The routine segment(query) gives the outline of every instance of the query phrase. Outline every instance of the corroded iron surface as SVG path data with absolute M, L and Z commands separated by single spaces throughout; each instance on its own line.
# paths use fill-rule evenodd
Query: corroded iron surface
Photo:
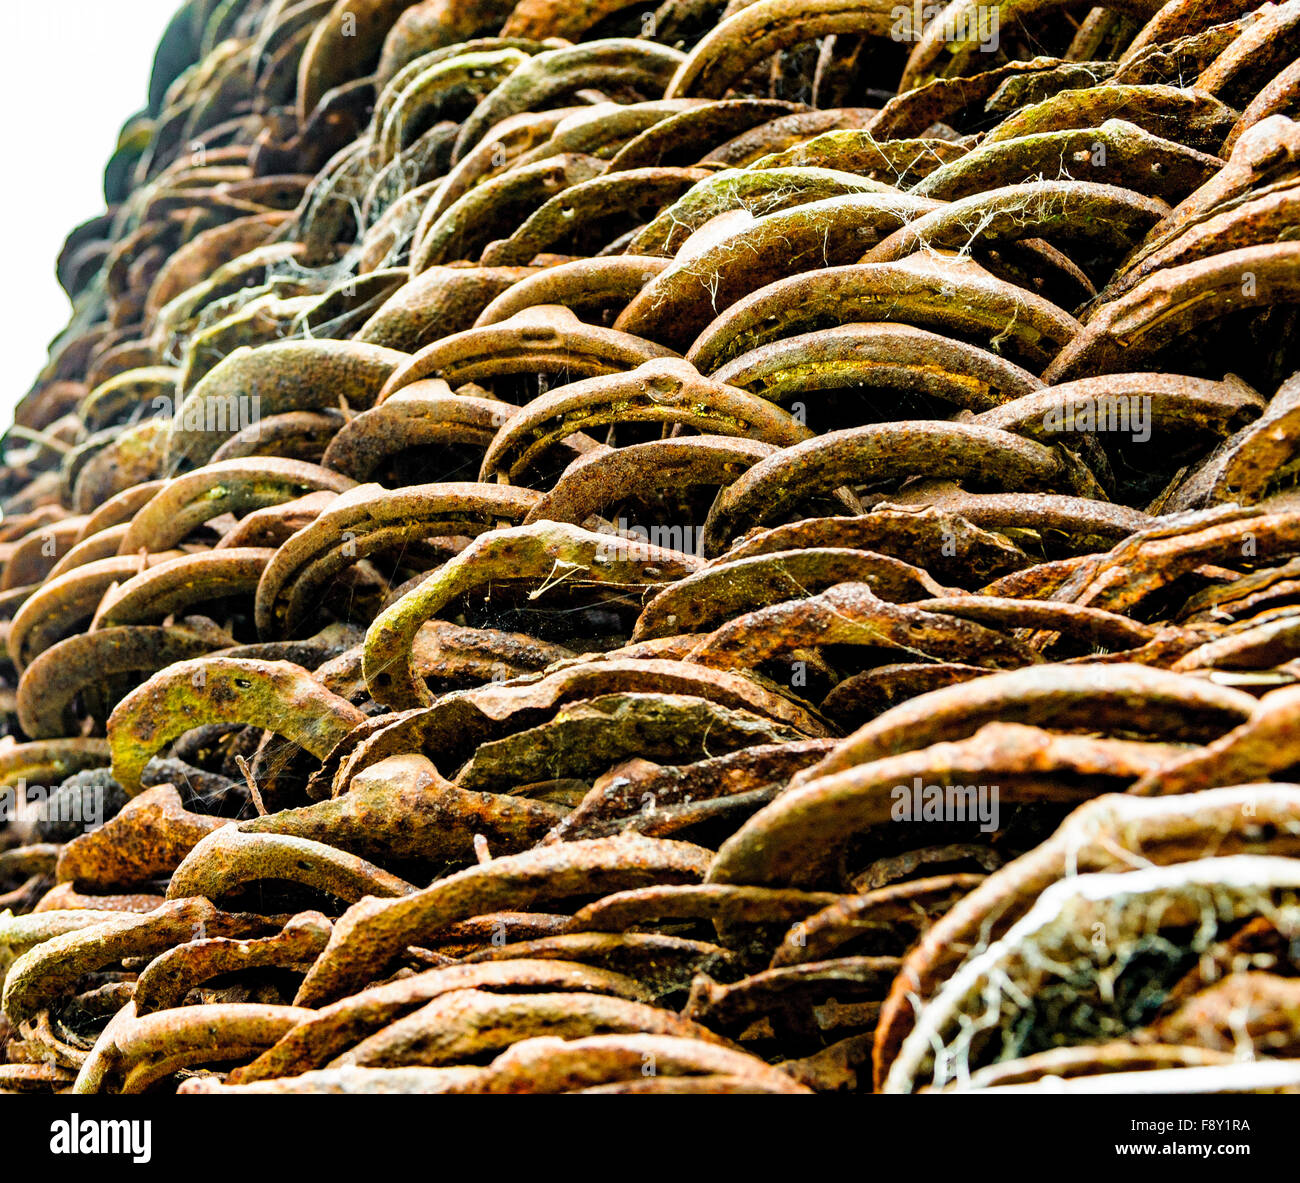
M 583 0 L 188 0 L 159 47 L 147 109 L 129 122 L 104 177 L 108 211 L 72 232 L 57 267 L 75 314 L 0 442 L 0 802 L 0 1092 L 834 1092 L 1077 1088 L 1110 1073 L 1124 1090 L 1300 1091 L 1300 891 L 1300 124 L 1300 11 L 1294 3 L 953 4 L 913 9 L 877 0 Z

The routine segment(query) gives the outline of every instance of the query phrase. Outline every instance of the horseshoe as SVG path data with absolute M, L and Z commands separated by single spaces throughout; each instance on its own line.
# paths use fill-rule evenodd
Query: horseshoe
M 797 112 L 798 105 L 778 100 L 741 99 L 693 103 L 681 112 L 672 114 L 628 140 L 611 158 L 609 171 L 677 164 L 693 164 L 718 146 L 776 117 Z
M 173 664 L 138 687 L 115 708 L 108 721 L 109 746 L 112 753 L 114 777 L 131 796 L 141 791 L 140 777 L 148 760 L 170 741 L 206 722 L 230 722 L 263 727 L 282 735 L 320 759 L 363 717 L 360 711 L 323 689 L 306 671 L 289 663 L 211 657 Z
M 377 104 L 372 123 L 380 166 L 387 165 L 413 144 L 422 131 L 462 109 L 472 111 L 490 92 L 530 59 L 530 54 L 512 45 L 496 49 L 462 52 L 439 60 L 417 59 L 396 75 L 383 92 Z M 441 56 L 435 52 L 430 58 L 436 59 Z
M 865 130 L 838 129 L 825 132 L 755 161 L 751 168 L 812 167 L 849 172 L 888 184 L 899 190 L 913 190 L 921 179 L 966 155 L 970 148 L 944 140 L 923 137 L 891 140 L 880 138 Z M 926 194 L 940 197 L 944 194 Z
M 869 551 L 824 547 L 812 547 L 720 561 L 704 570 L 679 580 L 650 600 L 639 618 L 632 638 L 639 640 L 678 633 L 710 631 L 738 614 L 787 600 L 797 595 L 811 595 L 841 582 L 865 583 L 881 598 L 907 603 L 943 592 L 921 568 Z
M 673 76 L 664 96 L 671 99 L 693 94 L 704 98 L 720 98 L 759 62 L 796 44 L 832 34 L 864 33 L 880 37 L 889 36 L 894 22 L 883 4 L 864 5 L 846 0 L 762 0 L 742 7 L 726 17 L 701 38 Z
M 552 155 L 527 166 L 516 166 L 467 190 L 431 223 L 418 229 L 411 259 L 411 274 L 418 275 L 434 266 L 447 264 L 457 259 L 477 259 L 504 228 L 519 225 L 558 194 L 599 177 L 606 166 L 595 157 L 577 154 Z M 495 266 L 526 266 L 539 251 L 483 260 Z
M 242 513 L 288 502 L 315 491 L 342 493 L 354 485 L 347 477 L 310 463 L 274 457 L 254 457 L 215 462 L 167 482 L 134 515 L 118 549 L 121 556 L 134 555 L 143 550 L 154 555 L 184 540 L 194 529 L 226 513 Z
M 1088 248 L 1115 256 L 1128 249 L 1170 211 L 1165 202 L 1110 185 L 1081 181 L 1042 181 L 995 189 L 952 201 L 905 224 L 866 253 L 861 263 L 893 262 L 921 249 L 969 249 L 977 244 L 983 249 L 1042 236 L 1063 237 L 1072 243 L 1079 238 Z
M 575 894 L 603 894 L 645 884 L 699 881 L 707 868 L 707 852 L 685 843 L 634 836 L 565 843 L 494 860 L 444 878 L 428 889 L 397 901 L 363 901 L 353 905 L 336 925 L 329 944 L 299 990 L 297 1004 L 319 1007 L 343 997 L 365 983 L 368 978 L 426 932 L 502 906 L 518 907 Z
M 792 524 L 750 532 L 722 555 L 719 561 L 729 561 L 792 549 L 825 546 L 874 551 L 914 563 L 936 576 L 965 585 L 983 579 L 986 574 L 1029 566 L 1029 560 L 1002 535 L 988 533 L 964 517 L 939 509 L 883 504 L 858 517 L 808 518 Z
M 475 320 L 491 301 L 534 272 L 535 268 L 437 267 L 421 272 L 397 290 L 370 318 L 355 335 L 357 340 L 387 348 L 413 352 L 436 341 L 444 335 L 461 332 L 474 326 Z
M 187 994 L 202 983 L 223 974 L 271 966 L 304 972 L 327 943 L 331 925 L 321 913 L 305 912 L 292 918 L 278 934 L 249 941 L 238 941 L 222 937 L 200 939 L 165 951 L 151 961 L 137 981 L 133 998 L 138 1016 L 164 1011 L 183 1005 Z
M 544 305 L 528 308 L 499 323 L 449 335 L 420 350 L 392 374 L 376 400 L 381 403 L 402 387 L 429 377 L 441 377 L 454 387 L 503 375 L 540 373 L 585 377 L 625 371 L 653 358 L 676 356 L 671 350 L 628 334 L 581 323 L 568 307 Z
M 344 569 L 370 554 L 440 535 L 478 535 L 502 522 L 518 522 L 538 500 L 538 494 L 511 486 L 465 483 L 408 486 L 391 492 L 374 485 L 358 486 L 323 509 L 317 517 L 280 546 L 267 564 L 257 589 L 256 618 L 259 634 L 266 639 L 279 635 L 293 635 L 325 587 Z
M 1080 409 L 1095 409 L 1104 420 L 1108 407 L 1122 405 L 1113 400 L 1150 399 L 1149 426 L 1169 431 L 1194 430 L 1225 437 L 1264 410 L 1263 399 L 1243 384 L 1211 381 L 1164 373 L 1136 373 L 1086 379 L 1045 388 L 977 415 L 971 422 L 984 426 L 994 427 L 1046 441 L 1055 433 L 1049 422 L 1073 423 Z
M 77 729 L 69 711 L 73 699 L 84 690 L 123 672 L 146 677 L 175 662 L 199 657 L 221 646 L 212 635 L 176 627 L 133 626 L 120 628 L 106 628 L 68 638 L 51 646 L 26 667 L 18 685 L 17 713 L 24 732 L 36 740 L 69 735 Z
M 706 879 L 711 883 L 812 887 L 842 876 L 842 859 L 853 836 L 881 826 L 905 827 L 911 823 L 892 820 L 896 787 L 947 781 L 962 783 L 994 779 L 1002 804 L 1033 801 L 1080 802 L 1108 789 L 1122 788 L 1168 758 L 1169 747 L 1075 736 L 1051 736 L 1035 728 L 1012 723 L 993 723 L 961 743 L 941 743 L 818 778 L 787 791 L 753 817 L 722 845 Z
M 845 325 L 774 341 L 745 353 L 715 371 L 713 378 L 783 404 L 797 395 L 815 390 L 851 387 L 893 391 L 904 389 L 938 399 L 972 411 L 987 412 L 1004 402 L 1026 398 L 1043 387 L 1032 373 L 988 351 L 926 330 L 888 322 Z M 934 361 L 942 342 L 943 362 Z
M 522 1091 L 541 1093 L 587 1091 L 603 1082 L 628 1081 L 634 1085 L 643 1080 L 642 1071 L 647 1062 L 654 1062 L 658 1080 L 681 1085 L 712 1083 L 728 1078 L 743 1087 L 781 1092 L 800 1091 L 800 1087 L 787 1076 L 753 1056 L 699 1040 L 666 1035 L 618 1034 L 563 1040 L 547 1037 L 519 1041 L 495 1058 L 489 1066 L 461 1088 L 466 1092 L 492 1094 Z
M 264 548 L 226 548 L 187 555 L 161 563 L 105 591 L 90 625 L 88 636 L 100 629 L 156 623 L 169 616 L 186 614 L 194 605 L 231 596 L 252 596 L 265 568 L 275 551 Z
M 489 303 L 475 320 L 475 328 L 499 323 L 528 308 L 544 305 L 563 305 L 579 313 L 592 313 L 604 308 L 621 309 L 669 264 L 664 258 L 624 254 L 610 257 L 576 260 L 547 268 L 512 285 Z
M 323 844 L 369 861 L 397 858 L 429 863 L 473 862 L 475 834 L 485 836 L 493 850 L 507 855 L 520 852 L 539 840 L 564 817 L 563 810 L 545 802 L 456 788 L 442 779 L 424 757 L 400 756 L 376 762 L 351 778 L 345 792 L 335 798 L 239 823 L 241 833 L 278 835 Z
M 719 627 L 691 650 L 688 660 L 718 669 L 755 669 L 763 663 L 809 647 L 835 644 L 879 646 L 944 661 L 955 661 L 997 668 L 1014 668 L 1041 660 L 1033 649 L 984 625 L 955 616 L 887 602 L 878 598 L 865 583 L 841 583 L 817 595 L 797 600 L 788 600 L 744 614 Z
M 1221 212 L 1209 212 L 1190 225 L 1178 225 L 1172 234 L 1149 241 L 1125 262 L 1102 294 L 1101 299 L 1107 302 L 1130 290 L 1148 276 L 1167 268 L 1188 264 L 1231 249 L 1270 244 L 1282 236 L 1293 217 L 1299 195 L 1294 183 L 1269 186 L 1265 193 L 1233 203 L 1232 207 Z
M 674 578 L 695 568 L 696 562 L 674 551 L 633 544 L 623 539 L 597 534 L 566 525 L 542 522 L 532 525 L 496 531 L 479 538 L 425 582 L 412 589 L 376 617 L 367 633 L 364 669 L 367 684 L 375 701 L 396 707 L 430 703 L 431 693 L 414 675 L 411 665 L 411 644 L 418 629 L 453 599 L 491 581 L 535 583 L 542 587 L 559 573 L 578 573 L 568 582 L 591 587 L 635 588 L 665 577 Z
M 1099 874 L 1084 880 L 1058 882 L 1040 896 L 1037 907 L 980 956 L 975 957 L 957 971 L 942 994 L 924 1012 L 902 1046 L 882 1087 L 889 1092 L 906 1091 L 918 1076 L 932 1074 L 937 1085 L 945 1083 L 951 1069 L 937 1059 L 935 1049 L 943 1047 L 943 1035 L 961 1011 L 971 991 L 986 973 L 1004 966 L 1012 983 L 1021 976 L 1031 948 L 1055 952 L 1054 964 L 1067 964 L 1066 949 L 1087 944 L 1081 935 L 1092 922 L 1105 923 L 1112 942 L 1146 921 L 1138 915 L 1161 892 L 1160 923 L 1170 926 L 1178 916 L 1191 916 L 1213 890 L 1220 920 L 1250 915 L 1258 906 L 1290 906 L 1294 891 L 1287 859 L 1240 855 L 1226 859 L 1207 858 L 1195 863 L 1149 868 L 1129 874 Z M 1040 977 L 1022 997 L 1029 997 L 1045 984 Z
M 612 38 L 588 44 L 549 50 L 532 57 L 489 93 L 464 123 L 452 155 L 453 165 L 475 146 L 490 128 L 509 116 L 544 105 L 553 97 L 588 86 L 607 86 L 619 84 L 659 95 L 684 57 L 678 51 L 648 41 Z
M 898 87 L 900 93 L 908 91 L 938 75 L 960 75 L 966 71 L 975 55 L 985 48 L 990 29 L 997 31 L 1003 22 L 1013 28 L 1028 17 L 1074 6 L 1071 0 L 1040 0 L 1032 5 L 1020 6 L 1002 2 L 991 8 L 980 8 L 969 0 L 952 0 L 923 29 L 914 31 L 920 35 L 910 55 Z M 1140 19 L 1150 19 L 1159 9 L 1163 0 L 1121 0 L 1110 7 Z
M 163 366 L 148 366 L 129 369 L 115 375 L 91 390 L 78 407 L 77 412 L 89 432 L 93 433 L 136 417 L 144 407 L 154 408 L 159 404 L 169 407 L 174 404 L 180 373 L 176 368 Z
M 599 1033 L 635 1032 L 691 1038 L 716 1043 L 723 1040 L 705 1027 L 660 1008 L 607 995 L 557 992 L 537 994 L 497 994 L 465 989 L 443 996 L 368 1038 L 330 1062 L 333 1066 L 396 1065 L 413 1062 L 443 1064 L 500 1050 L 531 1034 L 558 1034 L 579 1037 Z
M 342 412 L 337 411 L 319 412 L 293 412 L 272 416 L 245 427 L 229 438 L 213 454 L 211 462 L 260 456 L 272 456 L 303 461 L 309 463 L 318 463 L 332 438 L 344 423 Z
M 889 237 L 892 230 L 913 218 L 923 219 L 934 206 L 926 200 L 896 193 L 855 194 L 799 204 L 793 208 L 752 219 L 739 215 L 734 230 L 721 222 L 699 232 L 683 246 L 676 262 L 649 282 L 616 320 L 616 327 L 679 348 L 685 348 L 708 327 L 711 320 L 745 296 L 789 275 L 856 261 L 866 247 Z
M 701 168 L 654 167 L 606 174 L 576 183 L 556 194 L 523 220 L 507 238 L 489 244 L 479 260 L 486 266 L 522 266 L 547 252 L 558 253 L 569 240 L 588 243 L 593 254 L 627 228 L 636 228 L 710 174 Z
M 173 873 L 168 886 L 168 899 L 182 899 L 197 895 L 217 900 L 250 883 L 266 880 L 285 881 L 315 888 L 348 903 L 360 898 L 390 898 L 410 895 L 416 887 L 365 860 L 323 843 L 288 835 L 263 833 L 249 833 L 233 826 L 224 826 L 201 838 Z
M 559 153 L 570 152 L 584 153 L 608 161 L 631 139 L 669 117 L 698 104 L 697 100 L 649 100 L 626 104 L 604 101 L 588 106 L 571 107 L 552 113 L 558 117 L 547 139 L 524 153 L 519 159 L 519 164 L 526 165 Z M 486 134 L 484 140 L 475 151 L 481 151 L 488 138 Z
M 398 351 L 359 342 L 317 341 L 277 341 L 254 349 L 238 348 L 204 375 L 177 408 L 166 461 L 173 469 L 183 462 L 202 466 L 241 423 L 230 429 L 227 424 L 242 414 L 251 390 L 257 394 L 259 415 L 293 411 L 334 409 L 342 397 L 350 407 L 369 407 L 387 378 L 409 358 Z
M 562 960 L 525 959 L 477 965 L 455 965 L 427 971 L 401 981 L 374 986 L 315 1011 L 254 1061 L 231 1074 L 233 1082 L 243 1084 L 289 1076 L 320 1067 L 376 1031 L 436 999 L 460 990 L 507 991 L 528 988 L 546 990 L 591 991 L 614 994 L 637 1000 L 644 998 L 644 992 L 627 976 Z
M 844 1027 L 869 1027 L 886 983 L 898 969 L 898 957 L 853 956 L 761 971 L 730 985 L 718 985 L 701 976 L 695 983 L 684 1014 L 721 1031 L 740 1031 L 756 1020 L 766 1017 L 773 1026 L 799 1029 L 807 1024 L 810 1011 L 814 1029 L 837 1032 Z
M 745 924 L 795 923 L 837 902 L 840 897 L 832 893 L 729 886 L 714 884 L 688 884 L 631 889 L 610 894 L 578 911 L 572 919 L 572 931 L 622 932 L 639 926 L 674 920 L 710 920 L 722 926 Z
M 124 958 L 160 953 L 178 942 L 190 939 L 199 924 L 212 936 L 260 936 L 276 927 L 261 917 L 223 913 L 204 899 L 172 900 L 148 914 L 113 913 L 84 926 L 42 940 L 13 963 L 4 982 L 3 1004 L 5 1012 L 15 1024 L 29 1020 L 56 1000 L 73 992 L 79 980 L 93 971 L 120 963 Z
M 302 1008 L 254 1003 L 228 1003 L 182 1007 L 132 1019 L 115 1033 L 115 1068 L 122 1078 L 120 1094 L 140 1094 L 178 1070 L 191 1065 L 240 1059 L 257 1053 L 274 1042 L 307 1014 Z
M 515 409 L 511 405 L 465 395 L 454 395 L 447 383 L 433 378 L 404 387 L 380 405 L 351 419 L 332 437 L 321 464 L 356 481 L 364 481 L 392 455 L 410 448 L 441 444 L 471 444 L 486 450 L 497 430 Z
M 1189 753 L 1168 765 L 1165 776 L 1158 779 L 1148 775 L 1134 785 L 1132 791 L 1135 796 L 1180 794 L 1229 783 L 1247 783 L 1276 769 L 1289 768 L 1288 756 L 1295 753 L 1295 740 L 1291 724 L 1298 694 L 1289 687 L 1265 695 L 1257 704 L 1249 717 L 1230 731 L 1219 736 L 1201 750 Z
M 44 583 L 25 600 L 10 622 L 7 640 L 10 659 L 20 675 L 42 653 L 92 619 L 105 592 L 117 582 L 130 579 L 142 570 L 180 556 L 174 551 L 162 551 L 148 556 L 120 556 L 86 563 Z
M 693 234 L 720 215 L 745 210 L 757 217 L 795 208 L 806 203 L 859 194 L 888 193 L 887 187 L 847 172 L 811 167 L 773 168 L 763 170 L 725 169 L 697 182 L 681 197 L 657 215 L 629 241 L 628 252 L 673 258 Z
M 693 696 L 658 692 L 605 695 L 562 709 L 550 722 L 480 746 L 456 777 L 458 787 L 490 792 L 510 792 L 520 785 L 539 782 L 549 773 L 587 781 L 634 755 L 669 763 L 682 763 L 699 759 L 714 750 L 727 751 L 758 743 L 771 743 L 797 738 L 797 732 L 743 709 L 731 709 Z
M 1114 84 L 1103 87 L 1066 91 L 1027 108 L 1003 121 L 989 137 L 989 142 L 1004 142 L 1028 135 L 1081 127 L 1103 125 L 1108 118 L 1123 118 L 1152 134 L 1200 151 L 1215 152 L 1234 123 L 1235 112 L 1215 98 L 1195 90 L 1156 85 L 1123 86 Z
M 823 961 L 843 946 L 874 930 L 901 928 L 907 933 L 924 932 L 966 895 L 986 881 L 986 875 L 958 874 L 911 881 L 855 896 L 840 896 L 825 907 L 795 923 L 772 957 L 771 969 Z
M 0 590 L 8 591 L 42 582 L 58 564 L 61 558 L 66 555 L 79 535 L 86 521 L 84 515 L 60 521 L 26 535 L 15 544 L 4 564 L 3 579 L 0 579 Z
M 917 1014 L 913 1000 L 930 998 L 941 981 L 949 977 L 973 950 L 1005 934 L 1027 912 L 1047 885 L 1072 875 L 1126 871 L 1138 866 L 1163 865 L 1201 857 L 1211 833 L 1216 854 L 1265 853 L 1270 850 L 1268 819 L 1278 820 L 1277 834 L 1289 834 L 1289 821 L 1300 801 L 1293 786 L 1244 786 L 1155 801 L 1129 796 L 1105 796 L 1078 807 L 1048 841 L 992 875 L 938 920 L 909 954 L 882 1010 L 876 1037 L 876 1077 L 881 1084 Z
M 413 241 L 418 244 L 424 237 L 427 230 L 453 204 L 473 188 L 496 177 L 527 154 L 551 142 L 552 133 L 575 109 L 523 113 L 508 117 L 490 130 L 481 143 L 447 171 L 437 184 L 420 217 Z
M 779 450 L 772 444 L 726 436 L 701 435 L 674 440 L 661 440 L 590 453 L 578 458 L 567 468 L 551 490 L 530 509 L 525 524 L 542 520 L 580 524 L 610 504 L 627 500 L 653 501 L 694 486 L 726 487 L 750 467 Z
M 0 786 L 9 786 L 25 780 L 30 784 L 49 785 L 58 784 L 78 771 L 106 767 L 109 756 L 107 744 L 102 739 L 82 738 L 55 739 L 15 744 L 0 750 Z
M 615 423 L 647 422 L 686 426 L 707 434 L 748 436 L 757 442 L 783 447 L 809 438 L 808 430 L 779 408 L 733 387 L 702 378 L 695 368 L 675 358 L 649 360 L 627 373 L 602 376 L 571 383 L 533 399 L 503 424 L 485 454 L 479 480 L 521 480 L 548 450 L 576 433 Z
M 1197 679 L 1137 665 L 1077 666 L 1049 665 L 989 675 L 927 693 L 898 705 L 859 729 L 817 765 L 794 777 L 791 787 L 939 742 L 966 740 L 986 724 L 999 721 L 1035 726 L 1054 731 L 1094 732 L 1117 735 L 1134 732 L 1162 742 L 1203 742 L 1215 739 L 1252 716 L 1254 703 L 1249 695 Z M 1134 719 L 1133 702 L 1142 702 L 1143 717 Z
M 702 544 L 705 554 L 717 556 L 744 525 L 760 525 L 820 493 L 828 493 L 848 482 L 872 483 L 894 479 L 902 472 L 1027 488 L 1062 485 L 1075 491 L 1103 497 L 1091 476 L 1059 453 L 1009 433 L 953 422 L 913 420 L 906 424 L 874 424 L 825 434 L 784 450 L 757 464 L 717 496 L 704 528 Z
M 966 198 L 998 187 L 1061 174 L 1059 180 L 1088 178 L 1169 202 L 1181 200 L 1212 177 L 1223 164 L 1219 158 L 1153 134 L 1123 118 L 1109 118 L 1099 126 L 1032 133 L 1010 139 L 988 142 L 928 173 L 910 189 L 916 195 L 950 201 Z
M 1081 331 L 1078 322 L 1055 306 L 1025 290 L 992 278 L 973 261 L 913 256 L 902 262 L 833 267 L 772 283 L 733 304 L 698 337 L 685 356 L 704 373 L 711 373 L 733 359 L 769 341 L 829 326 L 860 321 L 888 320 L 977 338 L 1008 352 L 1032 370 L 1041 370 Z

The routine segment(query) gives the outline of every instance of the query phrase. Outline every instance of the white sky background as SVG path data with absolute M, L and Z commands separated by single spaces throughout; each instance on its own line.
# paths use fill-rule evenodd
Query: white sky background
M 0 223 L 4 228 L 5 297 L 0 312 L 0 431 L 11 421 L 12 410 L 45 364 L 48 342 L 64 328 L 71 314 L 70 303 L 55 279 L 54 265 L 64 239 L 75 226 L 105 210 L 102 173 L 114 148 L 121 125 L 147 103 L 149 73 L 158 42 L 180 0 L 0 0 L 0 21 L 8 50 L 0 77 L 0 107 L 6 114 L 4 185 L 0 187 Z

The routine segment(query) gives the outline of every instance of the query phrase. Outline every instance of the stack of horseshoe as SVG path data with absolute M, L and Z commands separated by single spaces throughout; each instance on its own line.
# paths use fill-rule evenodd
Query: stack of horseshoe
M 905 1092 L 929 1090 L 1300 1091 L 1300 164 L 1300 0 L 955 1 L 942 9 L 864 0 L 188 0 L 160 44 L 146 110 L 128 122 L 105 176 L 108 212 L 74 231 L 57 265 L 75 314 L 0 443 L 1 669 L 0 1092 Z

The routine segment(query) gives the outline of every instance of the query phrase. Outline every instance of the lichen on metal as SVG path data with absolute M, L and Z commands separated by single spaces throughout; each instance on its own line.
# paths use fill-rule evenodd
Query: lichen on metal
M 1128 1090 L 1300 1091 L 1300 243 L 1300 25 L 1291 5 L 968 3 L 905 11 L 879 0 L 672 0 L 651 8 L 612 0 L 186 0 L 159 47 L 146 110 L 129 122 L 105 174 L 106 212 L 72 231 L 56 266 L 74 313 L 0 441 L 0 1093 L 776 1093 L 1081 1088 L 1106 1075 Z

